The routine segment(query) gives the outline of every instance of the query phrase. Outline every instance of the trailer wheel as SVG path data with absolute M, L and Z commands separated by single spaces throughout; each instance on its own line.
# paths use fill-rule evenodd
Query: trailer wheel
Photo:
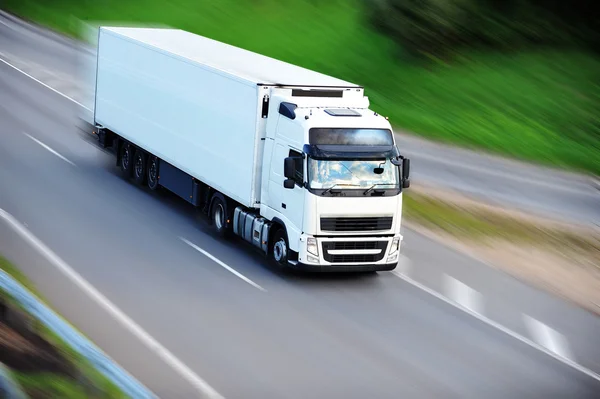
M 122 144 L 120 151 L 120 168 L 122 172 L 125 176 L 129 178 L 132 174 L 133 164 L 133 152 L 134 150 L 132 145 L 126 142 Z
M 158 189 L 159 185 L 159 162 L 157 156 L 149 156 L 146 168 L 147 176 L 147 184 L 150 189 L 154 190 Z
M 133 172 L 134 180 L 137 184 L 142 185 L 145 183 L 146 175 L 146 154 L 142 150 L 138 149 L 135 153 L 133 167 Z
M 213 228 L 218 235 L 222 237 L 227 237 L 229 232 L 229 225 L 228 221 L 229 213 L 226 200 L 220 193 L 215 193 L 213 197 L 210 210 L 211 222 Z
M 278 269 L 283 269 L 288 266 L 289 252 L 289 245 L 286 232 L 284 228 L 280 227 L 274 234 L 272 243 L 270 247 L 270 255 L 269 257 L 272 264 Z

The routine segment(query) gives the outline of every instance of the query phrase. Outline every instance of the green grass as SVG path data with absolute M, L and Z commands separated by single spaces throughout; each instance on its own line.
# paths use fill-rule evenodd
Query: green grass
M 466 53 L 448 63 L 439 62 L 424 66 L 399 61 L 395 56 L 397 52 L 389 40 L 374 32 L 366 22 L 360 0 L 291 0 L 286 2 L 271 0 L 244 1 L 240 0 L 149 0 L 127 1 L 115 0 L 93 1 L 67 0 L 4 0 L 4 8 L 73 36 L 79 35 L 73 19 L 144 23 L 159 23 L 174 26 L 364 85 L 375 109 L 388 116 L 394 125 L 426 137 L 468 147 L 473 147 L 555 166 L 600 173 L 600 60 L 586 53 L 573 51 L 541 51 L 510 55 L 495 53 Z
M 115 399 L 128 397 L 121 390 L 96 369 L 73 348 L 63 341 L 60 337 L 39 321 L 35 320 L 34 330 L 61 352 L 64 357 L 69 360 L 84 378 L 89 386 L 93 386 L 97 394 L 90 396 L 90 391 L 86 391 L 81 383 L 64 377 L 46 373 L 30 373 L 12 372 L 16 380 L 27 393 L 50 398 L 80 399 L 89 398 L 97 399 L 106 398 Z M 43 300 L 33 283 L 15 266 L 4 257 L 0 256 L 0 269 L 9 274 L 22 285 L 39 299 Z M 0 300 L 26 311 L 18 302 L 4 291 L 0 290 Z
M 12 372 L 13 376 L 27 394 L 33 397 L 74 399 L 112 399 L 127 398 L 122 393 L 114 388 L 110 391 L 104 390 L 98 390 L 98 394 L 93 395 L 81 385 L 67 378 L 49 373 L 29 374 L 31 373 Z
M 403 212 L 407 220 L 417 223 L 428 228 L 439 229 L 456 237 L 464 237 L 479 240 L 487 238 L 496 238 L 501 237 L 519 241 L 536 236 L 537 229 L 530 224 L 521 222 L 492 213 L 461 208 L 439 199 L 429 197 L 411 192 L 404 195 Z
M 75 385 L 70 381 L 63 377 L 59 377 L 50 373 L 41 373 L 36 375 L 32 375 L 27 373 L 13 372 L 15 379 L 26 392 L 29 396 L 33 396 L 37 394 L 46 393 L 51 397 L 71 398 L 76 399 L 80 398 L 82 399 L 87 397 L 85 391 L 82 387 Z
M 518 241 L 529 240 L 539 237 L 539 229 L 529 223 L 519 221 L 487 211 L 461 208 L 455 205 L 436 198 L 429 197 L 411 192 L 404 195 L 403 200 L 403 212 L 407 220 L 414 222 L 425 227 L 441 230 L 455 237 L 461 237 L 476 240 L 482 240 L 488 238 L 503 238 Z
M 28 278 L 16 267 L 7 259 L 0 255 L 0 269 L 9 274 L 23 286 L 33 293 L 39 297 L 34 286 Z

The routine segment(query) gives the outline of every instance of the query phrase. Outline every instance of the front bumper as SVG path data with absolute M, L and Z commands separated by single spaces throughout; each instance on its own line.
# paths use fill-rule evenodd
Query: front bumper
M 301 235 L 297 261 L 291 262 L 290 267 L 300 270 L 326 272 L 354 272 L 387 271 L 395 269 L 399 261 L 402 236 L 398 235 L 385 237 L 381 236 L 361 237 L 352 236 L 316 237 L 305 235 Z M 318 252 L 315 256 L 315 246 Z M 313 245 L 308 245 L 311 240 Z
M 394 270 L 397 266 L 398 262 L 390 264 L 342 264 L 334 265 L 336 264 L 326 265 L 310 264 L 299 262 L 294 262 L 289 264 L 289 267 L 296 270 L 308 272 L 335 273 L 371 272 L 384 271 L 389 271 Z

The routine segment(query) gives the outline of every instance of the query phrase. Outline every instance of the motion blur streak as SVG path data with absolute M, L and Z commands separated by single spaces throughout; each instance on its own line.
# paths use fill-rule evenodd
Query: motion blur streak
M 58 256 L 12 216 L 4 210 L 0 208 L 0 217 L 6 221 L 21 237 L 27 241 L 77 286 L 93 299 L 124 326 L 130 330 L 135 336 L 147 345 L 148 349 L 154 352 L 162 358 L 167 364 L 185 377 L 189 383 L 196 387 L 198 391 L 204 397 L 212 399 L 224 399 L 222 396 L 157 341 L 135 322 L 124 313 L 115 305 Z
M 203 376 L 227 399 L 390 398 L 597 398 L 600 387 L 598 381 L 449 305 L 443 296 L 442 275 L 449 274 L 481 293 L 486 301 L 485 317 L 525 337 L 521 314 L 525 312 L 557 328 L 567 336 L 576 360 L 590 369 L 599 370 L 598 319 L 559 299 L 525 285 L 485 265 L 410 230 L 404 231 L 406 256 L 411 259 L 410 279 L 424 286 L 420 289 L 386 272 L 375 276 L 328 276 L 316 278 L 275 273 L 265 267 L 263 258 L 232 242 L 216 240 L 188 209 L 168 195 L 155 196 L 118 178 L 113 161 L 85 135 L 74 128 L 79 110 L 2 62 L 0 74 L 0 205 L 20 220 L 82 276 L 178 356 L 195 373 Z M 80 292 L 71 287 L 48 259 L 36 257 L 0 225 L 0 249 L 15 258 L 41 287 L 43 294 L 108 353 L 161 397 L 189 399 L 198 395 L 189 379 L 164 377 L 171 370 L 148 356 L 152 351 L 132 339 Z M 476 173 L 461 173 L 415 157 L 414 170 L 432 179 L 468 188 L 498 193 L 498 187 L 509 187 L 530 205 L 536 205 L 539 197 L 554 210 L 574 212 L 584 218 L 597 213 L 596 205 L 577 208 L 554 191 L 543 191 L 510 180 L 511 170 L 501 182 Z M 1 51 L 23 61 L 18 66 L 35 77 L 38 64 L 74 77 L 61 84 L 73 91 L 77 69 L 67 61 L 75 59 L 76 48 L 54 40 L 32 28 L 27 36 L 0 29 Z M 250 279 L 270 288 L 267 296 L 190 250 L 184 250 L 178 237 L 186 237 Z M 78 165 L 74 169 L 21 134 L 25 130 Z M 424 146 L 439 158 L 461 159 L 462 153 Z M 408 140 L 400 142 L 417 154 L 422 148 L 419 141 Z M 488 168 L 487 157 L 477 157 L 473 164 Z

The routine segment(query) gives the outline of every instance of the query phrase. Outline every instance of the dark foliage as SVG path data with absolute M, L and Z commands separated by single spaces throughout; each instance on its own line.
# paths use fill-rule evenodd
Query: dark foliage
M 371 22 L 380 30 L 395 40 L 407 54 L 441 56 L 465 47 L 491 47 L 504 50 L 535 46 L 556 47 L 579 47 L 586 46 L 596 51 L 600 51 L 600 17 L 592 0 L 572 0 L 568 2 L 561 0 L 375 0 L 368 3 Z

